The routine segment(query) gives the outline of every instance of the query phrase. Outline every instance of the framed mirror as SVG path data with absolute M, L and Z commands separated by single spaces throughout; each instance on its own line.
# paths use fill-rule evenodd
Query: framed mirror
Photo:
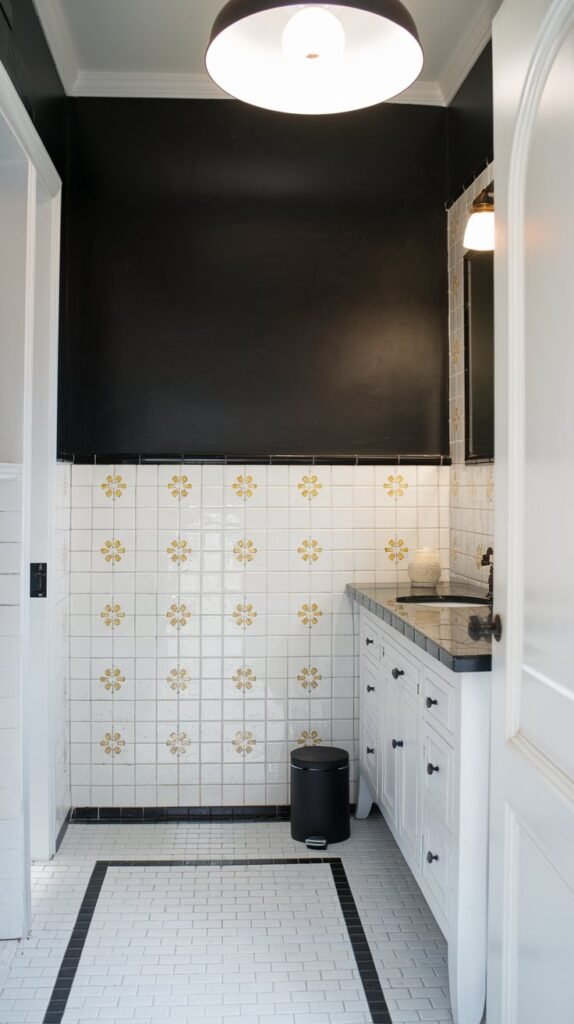
M 469 251 L 464 258 L 465 354 L 465 458 L 467 462 L 492 461 L 494 457 L 494 252 Z

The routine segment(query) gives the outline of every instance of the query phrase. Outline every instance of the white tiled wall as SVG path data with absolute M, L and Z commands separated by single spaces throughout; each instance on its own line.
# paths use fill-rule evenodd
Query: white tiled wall
M 56 469 L 56 503 L 54 563 L 51 570 L 49 584 L 53 590 L 55 602 L 55 669 L 54 692 L 57 705 L 56 724 L 56 808 L 56 835 L 61 827 L 71 806 L 69 739 L 69 640 L 71 505 L 71 465 L 58 462 Z
M 76 806 L 272 805 L 288 803 L 288 751 L 297 744 L 334 743 L 353 751 L 358 720 L 354 688 L 355 649 L 352 610 L 344 592 L 346 583 L 405 580 L 409 557 L 416 546 L 440 546 L 445 573 L 449 572 L 449 470 L 431 467 L 127 466 L 72 467 L 70 694 L 72 802 Z
M 473 200 L 494 178 L 494 165 L 490 164 L 448 211 L 449 317 L 450 357 L 450 439 L 452 462 L 451 511 L 451 542 L 450 563 L 451 577 L 487 586 L 489 569 L 479 566 L 482 555 L 493 542 L 494 522 L 494 494 L 493 465 L 465 464 L 464 344 L 464 257 L 463 236 Z
M 22 497 L 21 466 L 0 464 L 0 880 L 0 939 L 21 936 L 23 927 L 24 857 L 23 783 L 22 764 L 21 615 L 21 575 Z

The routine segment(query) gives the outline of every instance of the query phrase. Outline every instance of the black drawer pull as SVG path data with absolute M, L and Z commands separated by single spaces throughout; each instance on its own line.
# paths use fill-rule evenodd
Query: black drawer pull
M 404 746 L 404 742 L 399 740 L 393 739 L 392 742 L 392 748 L 394 749 L 401 748 Z
M 426 707 L 430 710 L 433 706 L 438 704 L 438 701 L 435 699 L 430 698 L 432 697 L 427 697 L 426 700 Z
M 439 766 L 431 765 L 433 764 L 429 763 L 427 765 L 427 769 L 426 769 L 428 774 L 431 775 L 435 772 L 439 772 L 440 769 Z
M 438 855 L 432 853 L 432 852 L 428 851 L 427 854 L 427 858 L 426 858 L 428 863 L 432 865 L 433 861 L 438 861 L 439 858 Z
M 392 675 L 395 680 L 404 675 L 404 671 L 397 668 L 392 669 Z
M 368 637 L 367 637 L 365 641 L 366 645 L 368 646 L 374 644 L 374 640 Z
M 370 685 L 367 685 L 367 691 L 368 693 L 373 692 L 375 692 L 375 687 Z
M 375 751 L 374 748 L 370 747 L 367 746 L 366 751 L 368 755 L 374 754 Z

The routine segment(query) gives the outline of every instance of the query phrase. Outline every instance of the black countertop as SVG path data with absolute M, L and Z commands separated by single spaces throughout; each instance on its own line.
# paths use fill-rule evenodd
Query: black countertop
M 431 595 L 485 597 L 484 590 L 452 582 L 425 591 L 406 584 L 387 586 L 368 586 L 347 584 L 346 592 L 356 602 L 413 642 L 427 653 L 453 672 L 488 672 L 492 669 L 491 640 L 472 641 L 467 633 L 470 615 L 488 616 L 489 606 L 469 604 L 463 608 L 423 607 L 414 603 L 400 603 L 399 597 L 409 595 L 433 596 Z

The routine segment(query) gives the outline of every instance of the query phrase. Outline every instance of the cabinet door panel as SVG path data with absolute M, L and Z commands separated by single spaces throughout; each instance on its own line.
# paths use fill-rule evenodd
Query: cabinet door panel
M 381 710 L 382 722 L 381 780 L 380 791 L 381 801 L 389 821 L 396 829 L 397 823 L 397 756 L 400 752 L 400 748 L 393 748 L 393 741 L 401 738 L 397 735 L 398 727 L 398 686 L 392 678 L 385 676 L 383 699 Z
M 399 804 L 398 813 L 399 835 L 404 846 L 408 859 L 418 866 L 420 862 L 420 789 L 422 760 L 421 756 L 420 727 L 421 712 L 418 701 L 407 692 L 399 690 L 399 732 L 403 746 L 398 749 L 398 782 Z

